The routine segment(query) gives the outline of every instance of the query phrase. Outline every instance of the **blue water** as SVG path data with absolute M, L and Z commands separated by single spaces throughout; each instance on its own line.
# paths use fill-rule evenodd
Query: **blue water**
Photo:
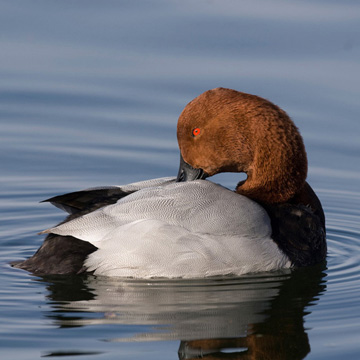
M 229 1 L 94 1 L 0 0 L 0 289 L 0 359 L 36 359 L 42 357 L 109 359 L 160 359 L 221 358 L 225 354 L 233 358 L 274 359 L 358 359 L 360 355 L 360 160 L 360 102 L 360 4 L 356 1 Z M 179 156 L 176 138 L 176 121 L 185 104 L 204 91 L 219 85 L 263 96 L 285 109 L 297 124 L 304 138 L 309 160 L 308 180 L 320 197 L 326 213 L 329 254 L 326 266 L 236 278 L 189 281 L 136 281 L 88 277 L 37 277 L 9 266 L 9 262 L 29 257 L 44 239 L 36 233 L 60 221 L 64 217 L 60 211 L 40 201 L 54 195 L 98 185 L 124 184 L 140 180 L 177 174 Z M 234 187 L 240 175 L 232 174 L 216 178 L 226 186 Z

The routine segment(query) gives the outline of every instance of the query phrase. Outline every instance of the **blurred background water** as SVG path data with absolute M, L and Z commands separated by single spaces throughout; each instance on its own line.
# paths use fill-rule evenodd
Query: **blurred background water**
M 359 119 L 360 71 L 360 5 L 359 1 L 212 0 L 96 1 L 0 0 L 0 280 L 0 350 L 2 359 L 35 359 L 41 357 L 112 359 L 188 359 L 192 358 L 283 359 L 358 359 L 360 355 L 360 207 L 360 123 Z M 30 256 L 44 240 L 35 234 L 63 219 L 61 212 L 39 201 L 54 195 L 98 185 L 111 185 L 176 174 L 179 156 L 176 138 L 176 122 L 181 111 L 188 102 L 204 91 L 218 86 L 227 87 L 259 95 L 273 101 L 289 113 L 303 134 L 309 160 L 309 181 L 320 197 L 326 213 L 329 252 L 327 266 L 286 272 L 253 275 L 235 279 L 210 279 L 202 281 L 159 281 L 147 282 L 89 277 L 37 277 L 10 267 L 9 262 Z M 214 179 L 233 189 L 239 175 L 231 174 Z

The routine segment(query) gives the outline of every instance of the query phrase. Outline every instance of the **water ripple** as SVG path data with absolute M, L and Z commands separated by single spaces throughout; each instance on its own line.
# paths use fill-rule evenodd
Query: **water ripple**
M 318 310 L 313 316 L 313 318 L 321 328 L 328 329 L 327 331 L 338 331 L 340 326 L 350 332 L 358 325 L 358 316 L 360 309 L 358 299 L 360 291 L 360 214 L 359 205 L 360 193 L 340 191 L 326 191 L 320 193 L 325 209 L 327 224 L 327 233 L 328 251 L 326 276 L 327 288 L 325 296 L 321 299 Z

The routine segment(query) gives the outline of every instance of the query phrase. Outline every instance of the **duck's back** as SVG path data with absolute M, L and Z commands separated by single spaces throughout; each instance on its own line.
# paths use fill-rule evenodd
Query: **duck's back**
M 99 248 L 85 260 L 85 268 L 98 274 L 114 276 L 149 277 L 198 277 L 231 274 L 239 275 L 250 271 L 269 270 L 287 266 L 288 259 L 271 239 L 271 228 L 269 218 L 265 210 L 255 202 L 209 181 L 200 180 L 186 183 L 171 183 L 139 190 L 121 199 L 116 203 L 102 208 L 53 228 L 49 232 L 65 236 L 72 236 L 89 242 Z

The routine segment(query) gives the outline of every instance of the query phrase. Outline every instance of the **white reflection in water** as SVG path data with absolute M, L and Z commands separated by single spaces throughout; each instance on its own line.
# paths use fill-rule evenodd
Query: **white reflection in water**
M 181 281 L 158 280 L 146 281 L 89 276 L 83 279 L 83 283 L 79 287 L 79 277 L 74 285 L 60 277 L 45 277 L 50 291 L 49 297 L 53 303 L 54 311 L 50 316 L 60 327 L 99 326 L 99 337 L 103 337 L 101 329 L 104 325 L 118 325 L 120 337 L 116 337 L 117 330 L 111 332 L 111 337 L 103 340 L 115 342 L 179 340 L 181 357 L 208 352 L 228 351 L 243 352 L 266 350 L 278 355 L 272 359 L 302 359 L 309 351 L 309 341 L 304 326 L 305 308 L 315 304 L 325 289 L 323 265 L 311 268 L 265 274 L 252 275 L 239 278 L 218 278 L 203 280 Z M 294 348 L 302 350 L 293 358 L 291 352 Z M 281 350 L 276 346 L 269 346 L 275 339 Z M 132 325 L 137 325 L 142 328 L 133 330 Z

